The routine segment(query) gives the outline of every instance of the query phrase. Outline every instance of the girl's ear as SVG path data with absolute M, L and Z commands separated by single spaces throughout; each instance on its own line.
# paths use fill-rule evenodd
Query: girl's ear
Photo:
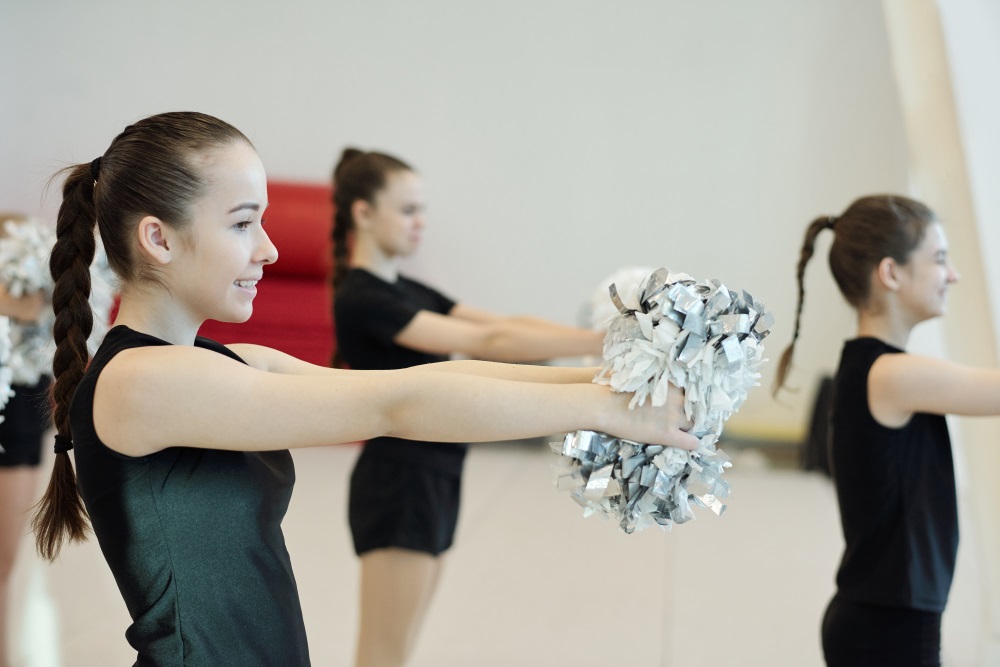
M 145 216 L 140 221 L 137 228 L 138 239 L 140 248 L 155 263 L 162 265 L 169 264 L 172 259 L 172 248 L 174 244 L 171 238 L 172 229 L 155 216 Z
M 885 257 L 878 264 L 875 271 L 875 277 L 888 291 L 896 291 L 900 288 L 899 275 L 900 267 L 896 261 L 890 257 Z
M 351 208 L 352 218 L 355 224 L 355 228 L 360 229 L 364 228 L 366 229 L 370 226 L 370 222 L 372 215 L 372 207 L 370 203 L 362 199 L 358 199 L 352 203 Z

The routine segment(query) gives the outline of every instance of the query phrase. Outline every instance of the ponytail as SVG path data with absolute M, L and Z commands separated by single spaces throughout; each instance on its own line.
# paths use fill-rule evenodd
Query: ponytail
M 50 270 L 55 283 L 52 300 L 55 317 L 53 332 L 56 348 L 53 363 L 53 421 L 57 430 L 55 463 L 46 492 L 36 508 L 32 523 L 38 552 L 46 559 L 55 560 L 65 540 L 84 541 L 88 528 L 88 517 L 78 490 L 76 476 L 67 451 L 72 447 L 69 414 L 70 402 L 89 362 L 87 340 L 93 328 L 93 313 L 89 301 L 91 283 L 90 268 L 96 249 L 93 164 L 71 167 L 63 188 L 63 199 L 57 218 L 57 239 L 50 258 Z
M 804 277 L 806 266 L 814 253 L 815 240 L 823 229 L 833 229 L 836 218 L 829 216 L 823 216 L 813 221 L 807 229 L 797 268 L 797 279 L 798 289 L 796 314 L 792 339 L 781 355 L 778 366 L 775 383 L 772 393 L 775 397 L 784 385 L 790 368 L 796 342 L 799 335 L 804 298 Z
M 73 446 L 69 415 L 70 403 L 89 363 L 87 340 L 93 328 L 94 315 L 89 302 L 91 287 L 90 265 L 95 257 L 96 244 L 95 225 L 100 225 L 100 235 L 109 265 L 123 285 L 157 281 L 157 274 L 137 256 L 134 240 L 137 222 L 149 214 L 180 230 L 190 223 L 192 206 L 208 189 L 200 166 L 203 157 L 220 148 L 238 143 L 253 147 L 245 135 L 231 125 L 209 115 L 193 112 L 171 112 L 148 117 L 125 127 L 100 157 L 91 162 L 62 170 L 67 174 L 57 221 L 57 239 L 50 258 L 50 270 L 55 283 L 52 300 L 55 317 L 53 332 L 56 348 L 53 363 L 53 419 L 57 432 L 55 447 L 56 460 L 49 485 L 32 518 L 38 552 L 47 559 L 55 559 L 65 541 L 84 540 L 89 524 L 68 452 Z
M 353 147 L 347 147 L 343 151 L 333 173 L 333 204 L 334 212 L 331 236 L 333 248 L 332 255 L 333 262 L 332 285 L 334 294 L 346 275 L 350 267 L 351 235 L 355 228 L 352 211 L 353 204 L 359 200 L 373 202 L 377 193 L 385 187 L 388 174 L 397 171 L 412 171 L 408 164 L 394 157 L 380 152 L 365 152 Z M 345 365 L 338 348 L 332 356 L 331 365 L 335 368 L 341 368 Z

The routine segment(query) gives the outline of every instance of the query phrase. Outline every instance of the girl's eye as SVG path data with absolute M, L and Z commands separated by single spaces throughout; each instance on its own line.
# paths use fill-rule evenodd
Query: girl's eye
M 244 221 L 239 223 L 238 223 L 234 226 L 238 229 L 242 231 L 247 230 L 252 223 L 250 222 L 252 221 Z

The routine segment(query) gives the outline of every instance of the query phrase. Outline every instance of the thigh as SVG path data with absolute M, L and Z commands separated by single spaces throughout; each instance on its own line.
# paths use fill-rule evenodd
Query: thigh
M 888 665 L 903 667 L 940 667 L 940 614 L 909 609 L 860 604 L 835 597 L 831 602 L 823 619 L 822 636 L 824 653 L 828 667 L 881 667 Z
M 20 543 L 28 531 L 27 526 L 37 487 L 37 469 L 29 467 L 16 467 L 14 468 L 0 468 L 0 584 L 5 580 L 11 569 Z

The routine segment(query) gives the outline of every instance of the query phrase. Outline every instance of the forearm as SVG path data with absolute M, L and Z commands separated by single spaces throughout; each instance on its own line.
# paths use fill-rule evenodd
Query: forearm
M 585 383 L 569 382 L 554 384 L 541 381 L 524 381 L 458 372 L 444 372 L 427 366 L 400 371 L 393 383 L 396 388 L 386 405 L 387 434 L 407 439 L 452 442 L 511 440 L 582 429 L 605 430 L 609 425 L 605 415 L 614 402 L 606 387 Z
M 382 384 L 393 387 L 383 402 L 378 423 L 386 424 L 386 434 L 414 440 L 460 441 L 484 441 L 516 439 L 579 430 L 598 430 L 626 439 L 653 444 L 676 446 L 692 449 L 698 447 L 698 440 L 681 430 L 691 425 L 684 415 L 683 393 L 675 388 L 670 392 L 666 405 L 656 408 L 648 405 L 631 410 L 627 407 L 632 394 L 611 392 L 607 386 L 590 383 L 556 384 L 517 382 L 464 374 L 435 372 L 424 366 L 394 372 L 400 376 Z
M 601 355 L 603 340 L 603 333 L 548 323 L 544 325 L 532 324 L 514 319 L 509 319 L 490 324 L 482 344 L 475 354 L 478 358 L 495 361 L 536 361 L 560 357 L 569 357 L 595 355 Z
M 443 362 L 422 366 L 426 370 L 440 372 L 449 372 L 523 382 L 559 384 L 590 383 L 596 375 L 599 369 L 595 367 L 567 367 L 545 366 L 469 360 Z

